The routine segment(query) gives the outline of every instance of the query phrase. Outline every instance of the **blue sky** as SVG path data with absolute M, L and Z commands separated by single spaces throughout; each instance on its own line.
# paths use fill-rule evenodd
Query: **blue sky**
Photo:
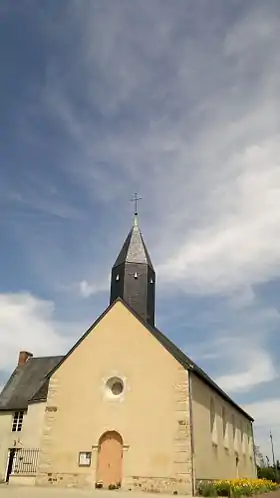
M 1 379 L 3 383 L 16 362 L 18 349 L 31 349 L 36 355 L 64 353 L 108 305 L 110 268 L 131 225 L 132 207 L 128 199 L 138 190 L 143 198 L 140 208 L 141 227 L 157 272 L 157 325 L 209 373 L 238 402 L 256 418 L 256 440 L 270 458 L 269 429 L 273 430 L 276 453 L 280 459 L 279 306 L 280 284 L 280 108 L 279 1 L 246 1 L 156 0 L 152 2 L 121 0 L 82 2 L 78 0 L 22 0 L 18 2 L 2 0 L 0 7 L 0 55 L 1 59 L 0 104 L 1 216 L 0 345 Z

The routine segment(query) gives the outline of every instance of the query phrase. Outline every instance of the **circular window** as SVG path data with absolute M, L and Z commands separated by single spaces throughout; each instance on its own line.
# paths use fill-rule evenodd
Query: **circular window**
M 124 385 L 122 379 L 121 379 L 118 377 L 113 377 L 109 379 L 108 380 L 106 384 L 107 392 L 112 396 L 118 396 L 122 393 L 124 389 Z
M 123 390 L 123 386 L 121 382 L 117 381 L 112 385 L 111 389 L 112 393 L 112 394 L 117 395 L 121 394 Z

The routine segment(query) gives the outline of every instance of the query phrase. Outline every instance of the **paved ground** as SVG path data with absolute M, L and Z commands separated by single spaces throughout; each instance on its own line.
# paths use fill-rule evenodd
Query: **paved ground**
M 90 498 L 88 497 L 96 498 L 155 498 L 155 494 L 140 492 L 127 492 L 119 490 L 115 491 L 99 490 L 86 491 L 60 488 L 53 488 L 31 487 L 23 486 L 19 487 L 15 486 L 0 485 L 0 498 Z M 280 498 L 280 488 L 279 490 L 269 493 L 258 495 L 257 498 Z M 174 498 L 174 495 L 164 495 L 160 494 L 159 497 L 166 498 Z M 185 497 L 189 498 L 193 497 Z
M 127 492 L 119 490 L 112 491 L 104 490 L 96 490 L 86 491 L 61 488 L 49 488 L 23 486 L 19 487 L 12 485 L 0 485 L 0 498 L 90 498 L 88 497 L 97 498 L 155 498 L 155 494 L 139 492 Z M 174 495 L 160 495 L 160 497 L 167 498 L 174 498 Z M 278 496 L 274 498 L 280 498 Z

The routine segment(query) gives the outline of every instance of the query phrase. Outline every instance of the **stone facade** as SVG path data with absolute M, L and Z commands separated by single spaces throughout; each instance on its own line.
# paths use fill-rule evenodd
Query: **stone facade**
M 52 378 L 49 384 L 48 397 L 48 401 L 47 405 L 45 409 L 45 414 L 40 449 L 38 465 L 38 474 L 36 479 L 36 483 L 40 483 L 41 479 L 40 474 L 44 475 L 44 481 L 46 476 L 50 477 L 51 461 L 50 455 L 51 455 L 50 449 L 53 441 L 53 424 L 55 424 L 57 407 L 52 407 L 52 401 L 56 393 L 58 392 L 59 384 L 58 380 L 56 378 Z
M 189 377 L 188 372 L 178 367 L 178 380 L 174 387 L 175 395 L 175 404 L 174 404 L 177 422 L 177 426 L 174 438 L 174 474 L 176 477 L 177 482 L 180 486 L 180 489 L 185 488 L 189 493 L 192 492 L 193 472 L 191 430 L 190 408 L 189 391 Z
M 92 484 L 92 476 L 90 472 L 86 474 L 74 473 L 46 473 L 40 472 L 36 479 L 35 484 L 41 486 L 51 486 L 67 488 L 88 489 L 92 489 L 93 485 Z
M 122 488 L 129 491 L 134 491 L 153 492 L 167 494 L 191 494 L 189 481 L 185 478 L 178 478 L 180 477 L 172 478 L 149 477 L 133 476 L 129 478 L 125 478 Z
M 158 342 L 132 314 L 119 301 L 100 323 L 97 330 L 93 330 L 87 338 L 51 377 L 44 423 L 36 484 L 43 485 L 84 488 L 94 488 L 96 480 L 96 470 L 98 462 L 98 440 L 107 430 L 116 430 L 123 438 L 122 489 L 142 489 L 146 491 L 171 492 L 186 494 L 192 494 L 192 464 L 188 373 Z M 103 389 L 104 379 L 116 374 L 123 376 L 125 384 L 124 395 L 118 399 L 107 399 Z M 78 467 L 78 453 L 83 450 L 92 451 L 91 467 L 87 468 Z M 80 401 L 73 404 L 67 392 Z M 91 383 L 83 383 L 83 379 L 91 379 Z

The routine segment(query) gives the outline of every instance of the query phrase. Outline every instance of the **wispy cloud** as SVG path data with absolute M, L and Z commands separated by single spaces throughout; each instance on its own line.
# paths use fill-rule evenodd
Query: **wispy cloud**
M 233 395 L 248 392 L 279 377 L 280 371 L 270 349 L 270 340 L 275 331 L 280 325 L 280 316 L 276 309 L 263 307 L 255 302 L 250 308 L 246 307 L 239 311 L 239 315 L 236 316 L 236 307 L 231 308 L 232 304 L 230 300 L 230 308 L 223 304 L 224 319 L 219 315 L 220 321 L 215 328 L 211 327 L 211 341 L 205 333 L 203 341 L 186 345 L 186 351 L 192 354 L 195 360 L 209 368 L 211 372 L 215 372 L 215 379 L 222 388 Z
M 23 28 L 25 36 L 20 42 L 21 61 L 9 64 L 0 84 L 1 95 L 5 95 L 4 141 L 1 145 L 1 164 L 5 165 L 0 187 L 1 201 L 1 234 L 7 245 L 6 271 L 2 300 L 3 326 L 9 325 L 10 334 L 5 340 L 11 358 L 24 338 L 15 336 L 17 347 L 9 343 L 12 330 L 18 330 L 19 321 L 12 321 L 13 315 L 21 317 L 30 333 L 30 347 L 37 348 L 34 329 L 38 329 L 43 351 L 52 344 L 54 349 L 60 349 L 62 335 L 67 335 L 70 309 L 80 317 L 99 308 L 104 289 L 108 286 L 106 277 L 129 228 L 129 199 L 132 191 L 139 190 L 144 198 L 141 208 L 141 223 L 158 275 L 158 302 L 169 300 L 171 336 L 177 339 L 227 389 L 241 400 L 246 396 L 254 403 L 261 402 L 258 386 L 270 387 L 280 371 L 279 361 L 271 347 L 279 322 L 277 305 L 268 294 L 261 294 L 261 286 L 280 277 L 280 163 L 279 131 L 280 125 L 279 3 L 254 1 L 227 3 L 218 0 L 176 1 L 154 0 L 149 3 L 135 0 L 83 2 L 72 0 L 57 5 L 51 1 L 42 9 L 28 1 L 15 8 L 7 2 L 0 12 L 8 22 L 7 39 L 3 44 L 11 62 L 15 59 L 14 45 L 6 42 Z M 30 289 L 31 293 L 17 295 L 21 288 Z M 205 311 L 207 298 L 214 308 Z M 3 357 L 3 369 L 10 366 Z M 183 323 L 188 331 L 186 338 Z
M 218 28 L 214 25 L 200 38 L 201 6 L 184 13 L 184 21 L 195 19 L 197 30 L 180 32 L 182 12 L 161 3 L 160 19 L 158 23 L 159 5 L 157 1 L 148 9 L 139 2 L 136 21 L 135 10 L 125 1 L 121 10 L 106 3 L 100 11 L 89 7 L 76 11 L 77 5 L 74 1 L 67 17 L 69 23 L 75 19 L 74 28 L 85 35 L 75 43 L 75 55 L 79 57 L 79 88 L 84 87 L 84 98 L 92 113 L 98 116 L 99 126 L 95 127 L 75 97 L 78 84 L 73 74 L 74 68 L 63 59 L 63 70 L 70 72 L 73 88 L 69 88 L 60 65 L 61 58 L 52 58 L 43 97 L 53 120 L 59 118 L 64 131 L 74 139 L 82 158 L 82 163 L 66 165 L 85 189 L 101 199 L 111 201 L 125 196 L 129 185 L 138 184 L 145 194 L 147 215 L 164 222 L 165 229 L 154 225 L 154 251 L 158 256 L 160 276 L 195 292 L 214 292 L 228 290 L 264 281 L 279 271 L 279 194 L 280 186 L 279 159 L 278 64 L 277 33 L 273 7 L 267 10 L 249 3 L 242 16 L 234 22 L 216 8 Z M 60 25 L 51 25 L 56 34 L 69 42 L 71 32 L 61 34 Z

